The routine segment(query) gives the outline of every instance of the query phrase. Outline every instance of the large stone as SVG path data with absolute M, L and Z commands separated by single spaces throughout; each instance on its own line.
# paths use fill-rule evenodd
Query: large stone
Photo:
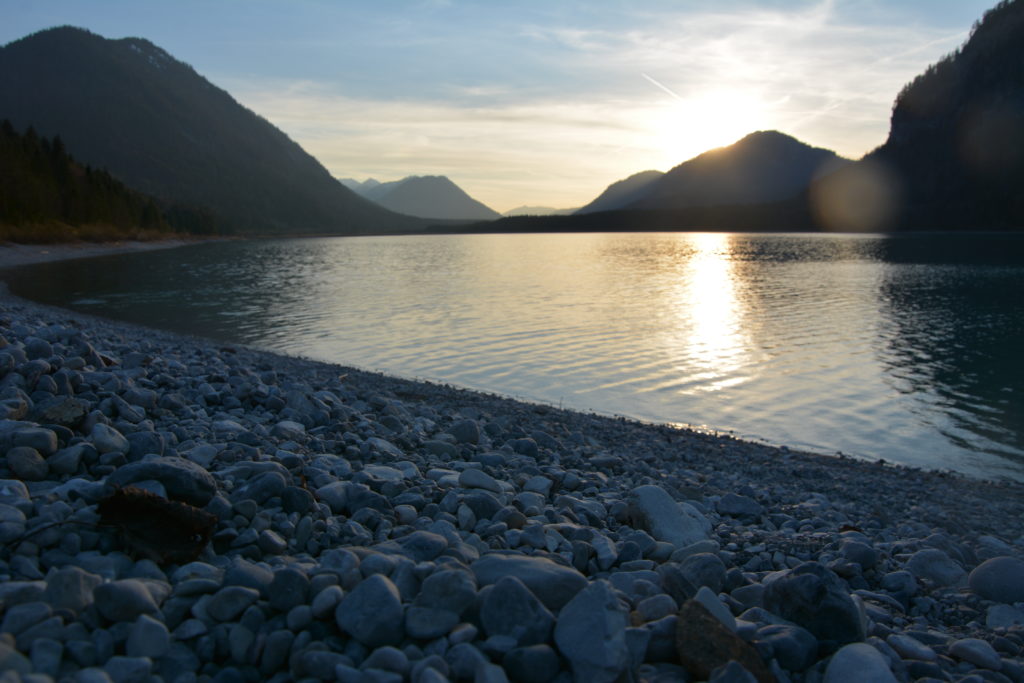
M 849 594 L 843 582 L 830 570 L 815 562 L 807 562 L 785 573 L 767 584 L 763 599 L 765 608 L 778 616 L 804 627 L 820 640 L 827 641 L 840 645 L 864 640 L 865 628 L 860 610 Z
M 126 621 L 133 621 L 143 614 L 155 614 L 159 608 L 145 584 L 137 579 L 123 579 L 98 585 L 93 592 L 96 610 L 105 618 L 113 622 Z
M 824 683 L 863 683 L 868 680 L 874 683 L 897 683 L 897 679 L 893 674 L 886 659 L 877 649 L 865 643 L 851 643 L 842 648 L 831 658 L 825 672 Z
M 478 444 L 480 439 L 480 430 L 477 422 L 470 419 L 465 419 L 455 423 L 448 429 L 448 433 L 455 437 L 459 443 L 474 444 Z
M 680 548 L 708 538 L 711 528 L 710 522 L 695 508 L 687 503 L 676 502 L 664 489 L 655 485 L 644 485 L 633 489 L 628 498 L 629 514 L 636 527 L 644 529 L 659 541 L 665 541 Z
M 44 458 L 36 449 L 24 446 L 11 448 L 6 454 L 7 464 L 13 474 L 19 479 L 26 481 L 41 481 L 47 478 L 49 468 Z
M 476 602 L 477 591 L 472 575 L 464 571 L 454 570 L 442 570 L 432 574 L 423 581 L 420 591 L 415 600 L 416 606 L 426 608 L 442 609 L 460 615 Z
M 949 646 L 949 654 L 979 667 L 995 671 L 999 671 L 1002 666 L 1001 658 L 992 645 L 985 641 L 977 638 L 964 638 L 956 641 Z
M 487 592 L 482 604 L 480 612 L 481 622 L 488 636 L 507 636 L 513 638 L 521 646 L 540 644 L 547 642 L 554 624 L 554 618 L 550 611 L 533 595 L 519 579 L 510 576 L 499 579 Z
M 380 574 L 373 574 L 362 581 L 342 599 L 335 612 L 335 617 L 339 627 L 361 643 L 371 648 L 387 645 L 399 645 L 404 635 L 403 609 L 398 589 L 388 578 Z
M 108 425 L 101 423 L 96 423 L 89 435 L 90 440 L 96 448 L 98 452 L 102 454 L 114 452 L 123 454 L 127 454 L 130 449 L 130 444 L 125 436 L 116 429 Z
M 963 568 L 943 551 L 933 548 L 928 548 L 914 553 L 908 561 L 906 567 L 917 579 L 927 580 L 939 587 L 960 586 L 964 584 L 967 576 Z
M 1024 602 L 1024 561 L 1015 557 L 1005 556 L 1000 556 L 985 561 L 971 572 L 968 579 L 968 585 L 973 592 L 986 599 L 998 602 L 1007 603 Z
M 102 582 L 102 577 L 74 566 L 67 566 L 57 570 L 52 570 L 48 576 L 45 594 L 46 599 L 54 608 L 71 610 L 76 613 L 94 602 L 94 591 Z
M 156 480 L 163 484 L 169 498 L 179 500 L 200 507 L 205 506 L 213 497 L 217 490 L 217 483 L 209 472 L 192 462 L 181 457 L 163 457 L 149 461 L 132 463 L 123 466 L 107 477 L 107 484 L 121 487 L 145 480 Z
M 144 614 L 138 617 L 129 632 L 126 647 L 126 654 L 130 657 L 145 657 L 158 658 L 163 656 L 168 650 L 170 646 L 170 636 L 166 624 L 148 615 Z
M 480 586 L 491 585 L 506 576 L 513 576 L 519 579 L 546 607 L 554 612 L 560 609 L 587 585 L 587 580 L 581 573 L 572 568 L 557 564 L 547 558 L 528 556 L 489 554 L 472 563 L 471 568 Z
M 561 611 L 555 629 L 555 641 L 561 653 L 570 663 L 576 683 L 613 683 L 623 675 L 630 661 L 630 652 L 626 638 L 628 616 L 609 583 L 604 580 L 597 580 L 579 591 Z
M 810 632 L 803 628 L 795 625 L 779 624 L 769 624 L 758 629 L 756 640 L 771 646 L 772 652 L 775 658 L 784 669 L 794 672 L 802 672 L 815 662 L 818 650 L 817 640 Z
M 214 594 L 206 605 L 206 611 L 209 616 L 220 622 L 228 622 L 236 620 L 247 608 L 256 603 L 261 593 L 257 589 L 245 586 L 232 585 L 223 587 Z
M 88 412 L 89 408 L 89 403 L 81 399 L 64 396 L 57 396 L 42 401 L 36 404 L 30 414 L 31 420 L 43 424 L 54 424 L 73 429 L 80 424 Z
M 752 498 L 734 493 L 727 493 L 716 503 L 716 509 L 720 514 L 745 519 L 755 519 L 759 517 L 764 513 L 764 509 L 762 505 Z
M 676 624 L 676 649 L 680 662 L 688 672 L 698 680 L 708 680 L 712 671 L 732 661 L 738 662 L 761 683 L 770 683 L 775 680 L 755 649 L 726 627 L 702 604 L 696 600 L 688 600 L 680 610 Z

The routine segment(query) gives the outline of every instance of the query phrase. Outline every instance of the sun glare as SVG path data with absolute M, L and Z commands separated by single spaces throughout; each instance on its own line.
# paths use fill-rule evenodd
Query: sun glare
M 658 120 L 653 126 L 664 160 L 662 165 L 675 166 L 707 150 L 731 144 L 749 133 L 771 127 L 766 106 L 762 100 L 755 94 L 733 89 L 723 89 L 709 92 L 687 98 L 680 98 L 667 104 L 658 115 Z

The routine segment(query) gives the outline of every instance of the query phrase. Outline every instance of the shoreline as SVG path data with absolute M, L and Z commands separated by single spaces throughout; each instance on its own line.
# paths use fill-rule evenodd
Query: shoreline
M 883 667 L 892 680 L 1024 678 L 1024 484 L 803 452 L 728 436 L 575 411 L 189 337 L 41 305 L 0 294 L 0 405 L 7 417 L 0 426 L 0 605 L 0 657 L 11 670 L 63 678 L 94 668 L 119 681 L 128 669 L 171 680 L 340 678 L 378 680 L 573 680 L 708 680 L 719 665 L 701 653 L 722 646 L 759 680 L 844 681 L 839 671 Z M 170 561 L 137 539 L 96 527 L 96 506 L 116 485 L 135 485 L 204 510 L 218 520 L 196 562 Z M 813 582 L 821 598 L 806 604 L 799 583 Z M 994 561 L 1005 569 L 1003 579 L 985 574 Z
M 196 238 L 145 241 L 129 240 L 113 242 L 92 243 L 88 242 L 48 244 L 24 244 L 8 243 L 0 244 L 0 269 L 43 263 L 94 257 L 123 253 L 169 249 L 196 244 L 212 240 Z

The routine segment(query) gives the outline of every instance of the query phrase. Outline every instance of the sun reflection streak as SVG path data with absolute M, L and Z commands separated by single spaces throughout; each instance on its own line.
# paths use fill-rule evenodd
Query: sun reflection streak
M 685 363 L 689 390 L 718 391 L 743 383 L 748 378 L 738 372 L 747 365 L 746 359 L 748 344 L 742 329 L 740 304 L 738 298 L 730 235 L 714 233 L 697 233 L 684 236 L 691 255 L 682 266 L 682 271 L 673 293 L 673 303 L 678 324 L 675 331 Z

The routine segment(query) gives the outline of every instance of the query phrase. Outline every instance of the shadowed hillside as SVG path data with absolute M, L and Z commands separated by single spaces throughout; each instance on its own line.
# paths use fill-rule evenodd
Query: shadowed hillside
M 74 157 L 92 166 L 105 168 L 132 188 L 163 198 L 212 209 L 240 232 L 287 233 L 367 233 L 417 229 L 423 222 L 383 210 L 342 186 L 317 161 L 276 127 L 239 104 L 228 94 L 152 43 L 138 38 L 110 40 L 81 29 L 65 27 L 39 32 L 0 48 L 0 111 L 20 130 L 32 125 L 42 136 L 60 135 Z
M 86 239 L 98 240 L 153 237 L 170 233 L 212 234 L 220 231 L 216 219 L 207 212 L 180 205 L 161 203 L 146 195 L 129 189 L 104 171 L 82 166 L 68 155 L 61 139 L 40 138 L 32 128 L 20 135 L 5 119 L 0 126 L 0 239 L 22 242 L 47 242 Z
M 930 67 L 902 90 L 894 104 L 888 141 L 865 159 L 884 165 L 893 173 L 899 211 L 895 220 L 899 227 L 917 229 L 1024 229 L 1024 107 L 1024 0 L 1004 1 L 986 13 L 962 48 Z
M 361 195 L 390 210 L 407 215 L 433 219 L 470 220 L 487 220 L 500 218 L 500 214 L 470 196 L 446 176 L 410 176 L 401 180 L 381 183 L 372 178 L 360 183 L 351 179 L 344 179 L 340 181 Z

